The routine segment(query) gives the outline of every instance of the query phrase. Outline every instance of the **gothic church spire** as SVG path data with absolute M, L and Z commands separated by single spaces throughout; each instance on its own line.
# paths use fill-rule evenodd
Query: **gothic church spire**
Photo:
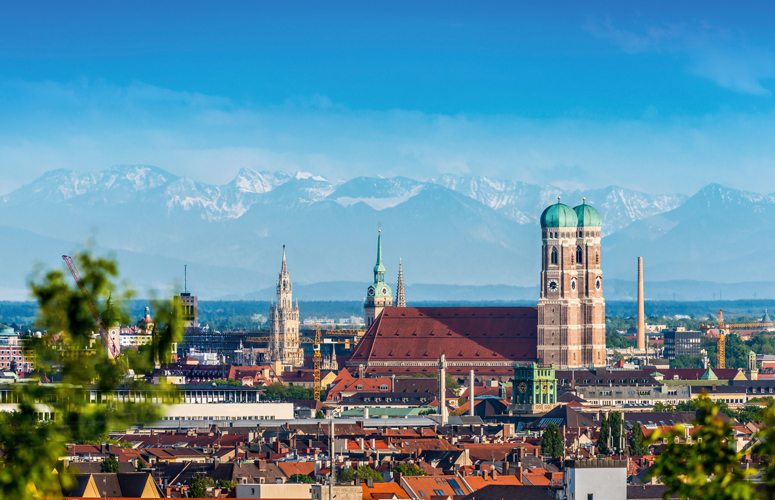
M 399 270 L 397 286 L 396 305 L 398 307 L 406 307 L 402 269 L 402 263 L 400 258 L 399 261 Z

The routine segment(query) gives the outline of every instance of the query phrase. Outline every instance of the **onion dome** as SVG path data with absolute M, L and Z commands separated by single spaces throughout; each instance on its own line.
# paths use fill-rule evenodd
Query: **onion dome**
M 107 304 L 107 308 L 102 314 L 102 319 L 103 323 L 106 327 L 110 327 L 120 325 L 120 314 L 116 310 L 114 306 L 114 302 L 111 294 L 108 299 Z
M 577 224 L 578 227 L 598 227 L 602 226 L 602 218 L 597 209 L 585 203 L 585 199 L 584 197 L 582 205 L 577 206 L 573 209 L 577 216 L 578 223 Z
M 561 227 L 577 227 L 577 216 L 575 211 L 570 207 L 564 204 L 560 203 L 560 197 L 558 197 L 558 201 L 557 203 L 546 208 L 542 214 L 540 220 L 542 228 Z

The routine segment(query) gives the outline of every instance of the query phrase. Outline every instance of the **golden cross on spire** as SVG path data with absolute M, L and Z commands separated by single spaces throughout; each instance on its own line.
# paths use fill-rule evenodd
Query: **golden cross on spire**
M 378 232 L 381 233 L 381 223 L 378 223 Z

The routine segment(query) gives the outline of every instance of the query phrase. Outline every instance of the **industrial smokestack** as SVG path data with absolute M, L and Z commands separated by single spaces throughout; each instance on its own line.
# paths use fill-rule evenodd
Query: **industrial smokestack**
M 645 349 L 645 328 L 644 297 L 643 274 L 643 257 L 638 257 L 638 296 L 637 337 L 637 348 L 643 350 Z
M 475 393 L 474 395 L 475 374 L 473 368 L 468 375 L 470 380 L 469 385 L 469 416 L 474 416 L 474 401 Z

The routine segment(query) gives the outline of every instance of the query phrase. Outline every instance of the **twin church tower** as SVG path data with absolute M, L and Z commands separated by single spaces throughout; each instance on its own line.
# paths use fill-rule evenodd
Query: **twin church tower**
M 561 203 L 558 196 L 558 202 L 544 210 L 540 218 L 542 234 L 542 263 L 540 296 L 538 302 L 537 349 L 538 363 L 547 365 L 553 364 L 561 368 L 586 367 L 590 365 L 606 366 L 605 339 L 605 302 L 603 296 L 601 262 L 601 234 L 602 218 L 599 212 L 585 202 L 573 208 Z
M 561 203 L 558 197 L 558 202 L 545 209 L 540 218 L 542 237 L 542 263 L 537 320 L 537 343 L 534 361 L 544 365 L 554 364 L 558 369 L 606 365 L 605 339 L 605 302 L 603 296 L 601 262 L 601 235 L 602 217 L 596 209 L 585 202 L 573 208 Z M 299 344 L 299 309 L 292 299 L 292 288 L 283 248 L 283 261 L 277 284 L 277 302 L 270 307 L 270 336 L 272 340 L 272 360 L 287 366 L 302 366 L 303 354 Z M 378 234 L 376 263 L 373 269 L 374 280 L 368 287 L 364 305 L 365 325 L 367 329 L 375 323 L 384 309 L 393 306 L 393 292 L 386 280 L 386 270 L 382 258 L 381 227 Z M 395 306 L 406 307 L 401 263 L 400 263 Z

